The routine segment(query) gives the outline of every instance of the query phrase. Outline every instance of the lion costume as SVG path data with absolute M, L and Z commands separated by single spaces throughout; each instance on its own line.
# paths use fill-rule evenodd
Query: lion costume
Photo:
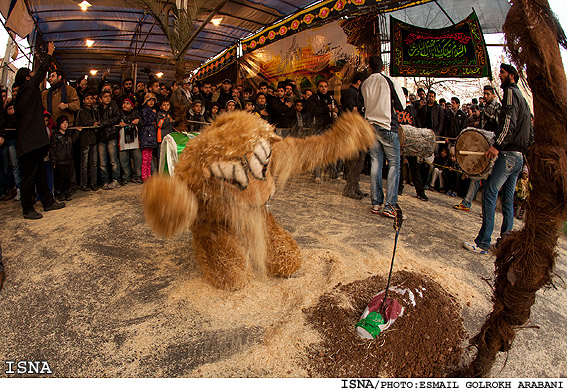
M 221 115 L 197 137 L 189 141 L 180 156 L 173 177 L 153 176 L 145 183 L 142 195 L 145 216 L 148 223 L 156 233 L 166 236 L 177 234 L 190 227 L 193 235 L 193 246 L 198 264 L 206 280 L 217 288 L 235 290 L 245 286 L 254 274 L 284 277 L 291 275 L 301 267 L 300 249 L 290 234 L 281 227 L 267 209 L 266 204 L 276 189 L 275 180 L 282 186 L 292 175 L 326 165 L 339 159 L 348 159 L 374 144 L 375 136 L 372 128 L 360 115 L 349 113 L 342 115 L 326 133 L 301 139 L 289 137 L 283 140 L 275 134 L 274 127 L 254 114 L 240 111 Z

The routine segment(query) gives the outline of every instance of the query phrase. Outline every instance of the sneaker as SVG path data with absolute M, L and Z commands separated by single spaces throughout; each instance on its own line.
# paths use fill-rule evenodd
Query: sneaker
M 380 214 L 383 208 L 383 205 L 373 205 L 372 210 L 371 208 L 371 213 L 376 214 Z
M 120 183 L 121 186 L 125 186 L 128 182 L 128 180 L 122 180 Z
M 474 253 L 484 255 L 488 254 L 488 251 L 477 246 L 476 243 L 464 242 L 463 243 L 463 247 L 468 250 Z
M 110 190 L 112 189 L 108 183 L 107 183 L 103 185 L 102 189 L 105 190 Z
M 91 190 L 95 192 L 99 190 L 99 187 L 96 185 L 92 185 L 90 186 L 89 186 Z
M 132 181 L 135 183 L 139 184 L 143 183 L 142 179 L 138 178 L 134 178 Z
M 382 215 L 390 218 L 396 218 L 396 213 L 394 209 L 390 206 L 386 206 L 388 207 L 385 207 L 382 213 Z
M 44 216 L 38 212 L 34 210 L 31 211 L 23 214 L 23 218 L 26 219 L 30 219 L 35 220 L 40 219 Z
M 457 197 L 458 195 L 454 190 L 451 194 L 452 197 Z
M 422 201 L 429 201 L 429 199 L 425 193 L 421 194 L 417 194 L 416 197 L 418 199 Z
M 44 211 L 46 212 L 48 211 L 60 209 L 65 207 L 65 203 L 63 202 L 58 202 L 54 201 L 51 205 L 48 206 L 44 206 Z
M 85 186 L 81 186 L 80 190 L 84 192 L 87 192 L 91 190 L 88 186 L 84 185 Z
M 65 201 L 70 201 L 72 200 L 71 193 L 72 192 L 67 192 L 65 195 Z
M 111 189 L 115 189 L 120 187 L 120 183 L 116 180 L 114 180 L 109 184 L 109 188 Z
M 368 197 L 369 195 L 369 193 L 363 192 L 360 189 L 358 190 L 355 191 L 356 194 L 361 196 L 364 197 Z
M 16 195 L 14 199 L 14 201 L 20 201 L 21 197 L 21 193 L 19 188 L 17 188 L 16 191 Z
M 462 202 L 457 205 L 454 205 L 453 208 L 455 209 L 464 211 L 469 212 L 470 210 L 470 208 L 463 205 Z

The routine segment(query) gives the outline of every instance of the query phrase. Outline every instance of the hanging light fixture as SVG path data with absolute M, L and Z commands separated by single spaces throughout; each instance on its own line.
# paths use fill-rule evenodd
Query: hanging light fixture
M 86 46 L 90 48 L 91 47 L 93 46 L 94 42 L 94 40 L 87 39 L 86 42 Z
M 95 76 L 97 74 L 98 70 L 93 69 L 88 72 L 93 76 Z
M 163 72 L 159 72 L 154 75 L 158 78 L 161 78 L 162 77 L 164 73 Z
M 220 22 L 221 24 L 223 18 L 221 17 L 219 18 L 217 18 L 211 19 L 211 23 L 216 26 L 220 25 Z
M 85 0 L 78 4 L 78 5 L 82 10 L 83 11 L 87 11 L 88 8 L 92 6 L 90 3 Z

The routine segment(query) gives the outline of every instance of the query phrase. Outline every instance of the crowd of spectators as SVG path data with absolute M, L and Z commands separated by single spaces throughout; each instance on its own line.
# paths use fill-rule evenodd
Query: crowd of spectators
M 36 86 L 30 86 L 21 80 L 12 86 L 10 98 L 3 90 L 4 143 L 0 147 L 0 200 L 21 199 L 22 178 L 20 158 L 35 141 L 22 139 L 21 130 L 27 120 L 40 121 L 49 140 L 42 157 L 48 190 L 59 201 L 71 200 L 73 191 L 113 190 L 128 183 L 143 183 L 159 166 L 160 145 L 164 137 L 175 130 L 176 119 L 184 117 L 188 124 L 188 131 L 197 133 L 224 111 L 243 110 L 254 113 L 274 125 L 278 134 L 283 137 L 302 137 L 325 132 L 344 110 L 379 119 L 381 113 L 366 108 L 362 90 L 371 83 L 384 83 L 381 88 L 392 88 L 375 72 L 371 76 L 361 72 L 354 75 L 348 86 L 341 91 L 340 103 L 336 101 L 325 77 L 317 76 L 315 88 L 300 90 L 292 80 L 281 81 L 274 87 L 263 81 L 255 88 L 249 85 L 237 85 L 228 78 L 217 85 L 206 82 L 193 82 L 189 79 L 167 85 L 154 78 L 145 83 L 126 77 L 119 83 L 110 80 L 110 72 L 105 72 L 99 82 L 93 83 L 86 79 L 69 84 L 62 70 L 54 70 L 47 75 L 50 87 L 40 92 L 42 113 L 25 114 L 25 120 L 19 118 L 15 109 L 20 88 L 37 89 L 46 72 L 40 68 L 35 78 Z M 321 183 L 325 170 L 331 179 L 345 179 L 344 196 L 360 200 L 369 195 L 361 191 L 358 182 L 362 171 L 381 177 L 394 169 L 398 176 L 396 194 L 387 196 L 394 205 L 407 184 L 415 186 L 417 199 L 428 201 L 425 190 L 441 192 L 453 197 L 460 195 L 464 200 L 454 208 L 468 212 L 481 182 L 469 179 L 459 168 L 455 156 L 455 141 L 463 129 L 472 127 L 495 131 L 500 108 L 493 87 L 486 85 L 483 97 L 462 105 L 459 97 L 452 97 L 449 104 L 443 99 L 437 100 L 436 91 L 419 88 L 414 95 L 403 88 L 404 96 L 399 92 L 391 97 L 401 97 L 399 106 L 394 106 L 397 122 L 433 130 L 441 143 L 434 157 L 423 162 L 412 156 L 398 156 L 399 165 L 393 155 L 363 151 L 353 160 L 315 169 L 313 173 L 314 183 Z M 39 213 L 31 213 L 30 200 L 22 203 L 25 218 L 41 218 Z M 35 200 L 45 198 L 44 190 L 36 185 L 31 196 Z M 378 205 L 382 199 L 373 199 L 373 213 L 385 213 Z M 372 98 L 373 109 L 382 105 L 383 95 Z M 382 183 L 374 179 L 374 191 L 381 194 Z

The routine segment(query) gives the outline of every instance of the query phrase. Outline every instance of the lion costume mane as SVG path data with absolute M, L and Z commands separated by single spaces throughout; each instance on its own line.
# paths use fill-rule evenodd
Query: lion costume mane
M 193 235 L 193 247 L 198 264 L 206 280 L 219 289 L 234 290 L 244 287 L 254 274 L 284 277 L 291 275 L 301 267 L 300 249 L 290 234 L 281 227 L 267 209 L 266 203 L 275 192 L 276 182 L 280 187 L 293 175 L 342 159 L 352 158 L 365 148 L 372 146 L 375 140 L 374 130 L 360 115 L 349 113 L 342 115 L 327 132 L 302 139 L 289 137 L 283 140 L 274 132 L 274 127 L 254 114 L 240 111 L 221 115 L 198 136 L 188 142 L 180 156 L 173 177 L 153 176 L 144 184 L 142 195 L 146 221 L 157 234 L 171 236 L 190 228 Z

